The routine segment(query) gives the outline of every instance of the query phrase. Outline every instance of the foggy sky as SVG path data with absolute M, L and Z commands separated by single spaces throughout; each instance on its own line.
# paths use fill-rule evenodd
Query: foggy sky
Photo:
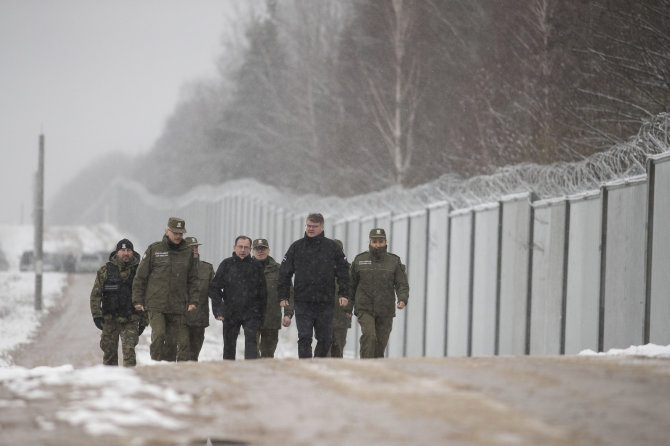
M 0 174 L 1 200 L 0 223 L 32 223 L 33 176 L 36 171 L 39 133 L 44 132 L 46 140 L 46 210 L 51 196 L 85 166 L 105 152 L 141 153 L 148 150 L 161 132 L 164 122 L 175 106 L 181 86 L 188 82 L 217 77 L 216 59 L 222 54 L 221 40 L 232 13 L 234 0 L 113 0 L 96 1 L 86 0 L 0 0 L 0 148 L 3 158 Z

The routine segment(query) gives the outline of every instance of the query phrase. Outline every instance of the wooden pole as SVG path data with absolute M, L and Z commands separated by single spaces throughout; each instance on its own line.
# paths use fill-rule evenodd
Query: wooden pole
M 44 201 L 44 135 L 40 134 L 39 140 L 38 167 L 36 178 L 35 207 L 34 218 L 34 230 L 35 228 L 34 240 L 35 244 L 34 249 L 35 289 L 35 311 L 42 311 L 43 259 L 43 245 Z

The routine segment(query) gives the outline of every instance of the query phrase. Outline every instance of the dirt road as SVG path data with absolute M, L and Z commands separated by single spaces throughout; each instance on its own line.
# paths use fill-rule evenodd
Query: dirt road
M 28 347 L 20 349 L 12 353 L 15 365 L 30 368 L 38 366 L 58 366 L 64 364 L 71 364 L 76 367 L 81 367 L 95 365 L 100 362 L 100 350 L 96 343 L 90 340 L 98 338 L 100 333 L 92 321 L 90 310 L 90 294 L 95 278 L 95 273 L 90 274 L 74 274 L 69 276 L 67 294 L 43 320 L 41 328 L 35 340 Z
M 29 378 L 5 380 L 0 388 L 0 444 L 95 445 L 204 445 L 208 444 L 317 445 L 653 445 L 670 444 L 670 361 L 639 358 L 585 357 L 511 357 L 357 360 L 271 360 L 141 365 L 129 374 L 142 382 L 143 389 L 128 407 L 108 393 L 115 377 L 110 368 L 85 368 L 99 363 L 100 352 L 90 336 L 98 336 L 87 311 L 78 311 L 87 301 L 85 277 L 75 279 L 61 309 L 56 310 L 35 344 L 14 355 L 18 366 L 75 364 L 74 381 Z M 124 428 L 94 436 L 90 415 L 100 416 L 105 410 L 105 423 L 117 422 Z M 108 382 L 77 378 L 88 370 L 110 375 Z M 137 410 L 143 405 L 154 407 L 159 419 Z M 102 402 L 111 400 L 118 411 L 110 418 L 110 407 L 101 408 Z M 82 407 L 87 407 L 88 424 L 80 420 Z M 122 414 L 133 418 L 132 422 L 119 421 Z M 89 337 L 86 343 L 77 337 Z

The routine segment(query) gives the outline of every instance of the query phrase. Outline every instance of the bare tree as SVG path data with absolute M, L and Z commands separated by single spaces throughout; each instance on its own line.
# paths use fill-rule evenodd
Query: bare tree
M 651 0 L 643 2 L 624 0 L 606 2 L 593 2 L 591 14 L 599 20 L 591 22 L 591 34 L 588 44 L 578 50 L 585 55 L 581 75 L 589 81 L 577 90 L 581 95 L 575 107 L 575 115 L 582 127 L 581 143 L 596 150 L 603 149 L 626 139 L 639 128 L 643 120 L 670 109 L 670 8 L 670 0 Z
M 337 169 L 340 163 L 329 154 L 329 144 L 330 122 L 337 121 L 342 112 L 338 93 L 333 75 L 336 36 L 340 34 L 347 15 L 347 3 L 340 1 L 316 2 L 309 0 L 289 0 L 284 3 L 278 15 L 282 41 L 290 61 L 287 65 L 288 75 L 286 101 L 279 110 L 289 129 L 291 141 L 290 148 L 296 157 L 302 160 L 302 167 L 309 172 L 317 184 L 327 182 L 330 171 Z
M 412 164 L 412 156 L 415 151 L 414 130 L 418 104 L 421 97 L 421 89 L 417 83 L 419 64 L 415 57 L 409 49 L 413 33 L 417 24 L 415 20 L 416 11 L 412 1 L 404 0 L 391 0 L 380 4 L 380 13 L 387 40 L 391 47 L 389 66 L 392 74 L 389 78 L 368 60 L 360 60 L 361 73 L 367 84 L 368 96 L 361 100 L 361 107 L 371 114 L 373 124 L 381 137 L 392 163 L 395 184 L 403 184 L 407 173 Z M 370 103 L 365 99 L 371 98 Z

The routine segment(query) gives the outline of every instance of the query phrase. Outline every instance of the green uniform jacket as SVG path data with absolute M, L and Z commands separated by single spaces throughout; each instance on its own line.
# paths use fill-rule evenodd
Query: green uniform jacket
M 134 305 L 144 305 L 145 311 L 172 314 L 184 314 L 189 304 L 197 305 L 199 293 L 197 264 L 198 260 L 193 257 L 192 248 L 183 241 L 175 248 L 171 248 L 168 244 L 168 238 L 166 234 L 161 241 L 151 244 L 147 249 L 138 267 L 133 284 L 132 300 Z
M 267 302 L 265 315 L 262 328 L 267 329 L 280 329 L 283 317 L 281 308 L 279 304 L 277 289 L 280 265 L 270 256 L 268 256 L 264 271 L 267 290 Z M 292 318 L 294 313 L 293 304 L 293 288 L 291 285 L 290 290 L 289 306 L 284 307 L 284 315 Z
M 339 284 L 336 278 L 336 283 L 334 301 L 333 324 L 333 328 L 351 328 L 351 317 L 346 314 L 353 314 L 353 302 L 350 298 L 347 305 L 343 307 L 339 305 Z M 350 281 L 351 284 L 351 278 Z
M 369 313 L 377 316 L 395 316 L 396 302 L 395 294 L 400 301 L 407 303 L 409 295 L 409 287 L 404 265 L 398 256 L 387 252 L 383 249 L 378 256 L 374 256 L 370 251 L 361 253 L 355 258 L 351 266 L 350 297 L 354 302 L 356 316 L 363 312 Z
M 205 327 L 209 326 L 209 286 L 211 281 L 214 276 L 213 264 L 203 261 L 198 261 L 199 296 L 196 310 L 186 312 L 186 325 L 194 327 Z
M 97 272 L 93 288 L 90 295 L 90 301 L 91 313 L 93 318 L 103 317 L 102 308 L 102 293 L 103 287 L 108 277 L 107 266 L 105 263 Z M 121 278 L 125 280 L 130 274 L 133 266 L 139 264 L 139 254 L 134 252 L 131 261 L 126 264 L 118 259 L 114 253 L 109 257 L 109 261 L 118 266 Z

